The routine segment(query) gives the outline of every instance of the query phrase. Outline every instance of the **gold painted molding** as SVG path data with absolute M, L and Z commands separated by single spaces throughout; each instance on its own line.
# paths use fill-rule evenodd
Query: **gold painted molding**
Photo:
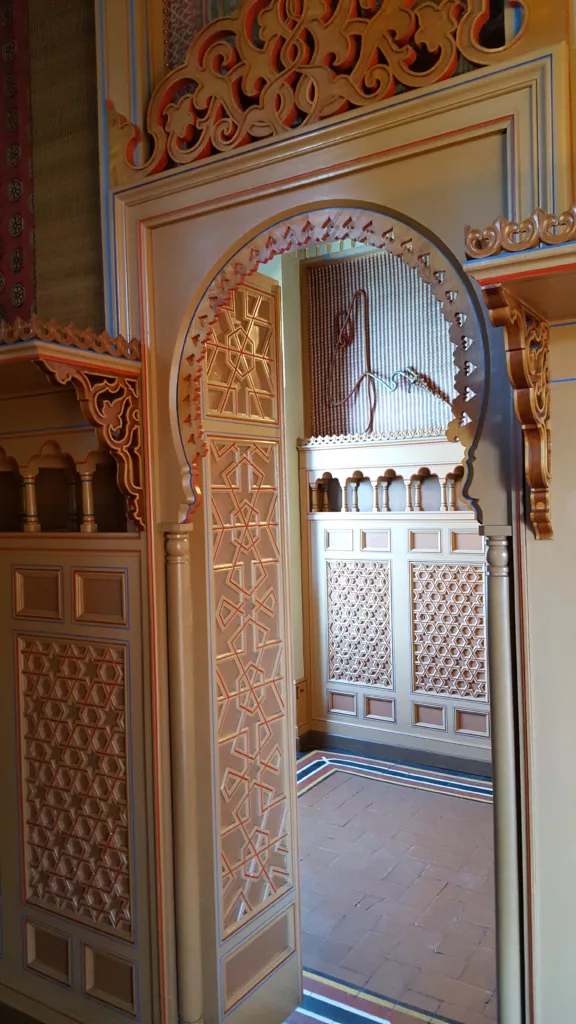
M 62 325 L 54 318 L 48 321 L 33 315 L 29 321 L 17 317 L 11 324 L 0 319 L 0 347 L 20 342 L 41 341 L 115 357 L 138 362 L 141 358 L 141 343 L 134 339 L 129 341 L 120 335 L 113 339 L 106 331 L 98 334 L 89 328 L 84 330 L 79 329 L 73 324 Z
M 530 494 L 530 519 L 537 539 L 551 539 L 553 535 L 550 505 L 551 453 L 550 412 L 550 383 L 548 362 L 549 340 L 549 325 L 534 314 L 501 284 L 487 285 L 482 288 L 492 325 L 504 328 L 505 347 L 508 373 L 514 396 L 515 413 L 522 429 L 525 443 L 525 472 Z
M 210 22 L 192 41 L 185 63 L 166 76 L 153 93 L 147 114 L 147 130 L 153 142 L 148 160 L 136 167 L 134 151 L 142 132 L 108 104 L 108 130 L 113 174 L 116 184 L 140 179 L 173 166 L 187 165 L 214 154 L 222 153 L 385 100 L 401 89 L 423 89 L 458 74 L 460 60 L 468 61 L 470 70 L 504 60 L 525 36 L 529 21 L 528 0 L 515 0 L 523 19 L 521 29 L 508 44 L 492 50 L 481 44 L 481 35 L 490 19 L 490 0 L 469 0 L 466 5 L 444 0 L 438 4 L 425 3 L 413 9 L 412 0 L 392 0 L 382 5 L 363 1 L 360 17 L 348 1 L 290 0 L 263 6 L 262 0 L 243 0 L 236 14 Z M 423 68 L 418 68 L 423 54 L 426 58 Z
M 499 217 L 490 225 L 483 229 L 467 228 L 465 246 L 466 255 L 471 259 L 484 259 L 498 254 L 502 252 L 519 253 L 545 245 L 553 245 L 576 241 L 576 204 L 569 209 L 558 215 L 547 213 L 542 209 L 536 209 L 526 220 L 519 222 L 509 220 L 505 217 Z

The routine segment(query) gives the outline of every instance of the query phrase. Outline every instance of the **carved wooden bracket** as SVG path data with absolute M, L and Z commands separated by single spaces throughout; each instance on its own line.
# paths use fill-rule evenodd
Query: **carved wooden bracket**
M 174 69 L 156 88 L 147 111 L 147 131 L 152 138 L 151 157 L 139 167 L 134 164 L 134 149 L 141 131 L 109 106 L 109 139 L 117 177 L 138 179 L 175 165 L 182 165 L 315 123 L 343 112 L 376 104 L 393 96 L 399 89 L 425 88 L 459 73 L 502 60 L 526 33 L 530 13 L 526 0 L 514 0 L 522 18 L 522 26 L 511 42 L 485 45 L 491 20 L 490 0 L 428 2 L 413 6 L 413 0 L 388 0 L 384 4 L 366 0 L 358 6 L 346 0 L 304 0 L 263 4 L 262 0 L 243 0 L 236 13 L 210 22 L 193 38 L 184 64 Z
M 483 285 L 484 296 L 492 324 L 504 330 L 508 374 L 513 389 L 515 413 L 522 428 L 525 444 L 525 472 L 530 494 L 530 518 L 537 539 L 549 539 L 553 536 L 550 505 L 551 451 L 550 418 L 550 386 L 548 362 L 549 325 L 534 314 L 501 284 Z
M 53 380 L 62 385 L 72 382 L 85 417 L 94 428 L 101 443 L 109 450 L 117 465 L 117 480 L 120 489 L 127 499 L 128 511 L 131 518 L 140 529 L 145 529 L 145 503 L 143 485 L 143 463 L 140 415 L 140 383 L 138 377 L 119 375 L 105 369 L 91 369 L 53 360 L 43 356 L 37 359 Z

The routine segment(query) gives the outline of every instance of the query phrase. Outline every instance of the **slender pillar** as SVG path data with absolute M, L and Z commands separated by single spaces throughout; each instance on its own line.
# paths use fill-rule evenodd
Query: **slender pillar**
M 311 495 L 311 512 L 314 513 L 320 511 L 320 486 L 318 480 L 316 482 L 310 485 Z
M 440 480 L 441 497 L 440 508 L 440 512 L 448 512 L 447 495 L 447 479 L 445 478 Z
M 514 740 L 515 730 L 514 705 L 514 683 L 512 653 L 508 537 L 503 534 L 487 535 L 488 590 L 487 601 L 488 625 L 488 660 L 492 714 L 492 760 L 495 780 L 494 810 L 496 869 L 498 1000 L 498 1020 L 505 1024 L 522 1024 L 522 995 L 520 909 L 520 868 L 517 827 L 518 819 L 518 797 L 516 785 Z
M 82 505 L 82 520 L 80 530 L 84 533 L 93 533 L 97 532 L 97 525 L 95 517 L 92 482 L 93 474 L 84 472 L 80 474 L 81 483 Z
M 352 480 L 347 479 L 344 485 L 342 495 L 342 512 L 349 512 L 350 510 L 348 498 L 348 487 Z
M 382 482 L 382 493 L 381 510 L 384 512 L 390 512 L 389 495 L 389 489 L 390 483 L 389 479 L 385 478 Z
M 192 634 L 192 603 L 190 569 L 189 528 L 177 525 L 165 533 L 169 678 L 172 763 L 175 899 L 178 973 L 178 1017 L 181 1024 L 203 1024 L 203 1004 L 201 960 L 200 891 L 198 864 L 197 809 L 195 780 L 197 767 L 194 734 L 194 705 L 191 640 Z
M 35 475 L 23 475 L 22 491 L 23 505 L 24 532 L 40 532 L 41 526 L 38 515 L 37 501 L 35 483 Z
M 452 477 L 448 477 L 447 480 L 448 507 L 448 511 L 452 512 L 456 511 L 456 505 L 455 496 L 456 492 L 455 487 L 455 479 Z
M 351 481 L 352 493 L 352 512 L 359 512 L 359 483 L 361 482 L 355 479 Z
M 380 483 L 379 479 L 374 480 L 376 481 L 371 481 L 373 496 L 373 501 L 372 512 L 381 512 L 379 498 L 380 487 Z
M 413 505 L 412 488 L 412 480 L 410 477 L 405 484 L 406 500 L 406 505 L 405 510 L 408 514 L 414 511 Z
M 329 479 L 324 479 L 322 483 L 322 512 L 329 512 L 330 510 Z
M 413 479 L 414 497 L 414 511 L 418 512 L 423 510 L 422 505 L 422 480 L 417 477 Z

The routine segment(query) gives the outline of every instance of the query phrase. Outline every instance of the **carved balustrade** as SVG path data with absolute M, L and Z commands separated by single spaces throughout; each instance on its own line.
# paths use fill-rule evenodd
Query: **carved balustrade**
M 302 486 L 305 506 L 311 514 L 331 513 L 352 514 L 392 514 L 394 505 L 397 513 L 419 515 L 442 513 L 472 515 L 459 496 L 459 485 L 462 481 L 464 450 L 460 443 L 434 438 L 403 442 L 357 442 L 335 446 L 303 442 L 299 445 Z M 436 483 L 433 508 L 424 499 L 428 481 Z M 403 487 L 402 507 L 399 506 L 398 483 Z M 391 502 L 391 495 L 396 490 L 395 502 Z

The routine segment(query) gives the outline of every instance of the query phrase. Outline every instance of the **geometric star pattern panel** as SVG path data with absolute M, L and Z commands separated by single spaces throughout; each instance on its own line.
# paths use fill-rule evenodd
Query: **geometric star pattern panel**
M 26 899 L 29 903 L 74 919 L 86 926 L 132 938 L 132 923 L 127 793 L 126 726 L 126 645 L 99 640 L 81 641 L 73 638 L 21 635 L 17 639 L 17 659 L 22 816 L 24 830 Z
M 390 563 L 385 561 L 370 561 L 340 560 L 327 562 L 328 646 L 328 676 L 330 680 L 393 688 L 393 659 L 391 613 L 391 576 Z
M 412 622 L 413 632 L 413 691 L 480 701 L 488 700 L 486 653 L 485 589 L 485 570 L 483 565 L 411 563 Z
M 206 345 L 205 402 L 207 416 L 249 420 L 253 422 L 276 423 L 278 418 L 277 403 L 277 377 L 275 337 L 276 329 L 276 302 L 275 295 L 244 285 L 235 290 L 226 304 L 221 308 Z
M 219 830 L 221 877 L 221 932 L 228 936 L 292 887 L 290 815 L 286 784 L 285 750 L 287 730 L 283 592 L 284 588 L 279 515 L 279 446 L 277 441 L 210 437 L 208 456 L 212 539 L 211 568 L 214 601 L 213 656 L 216 667 L 217 735 L 217 767 L 219 783 Z

